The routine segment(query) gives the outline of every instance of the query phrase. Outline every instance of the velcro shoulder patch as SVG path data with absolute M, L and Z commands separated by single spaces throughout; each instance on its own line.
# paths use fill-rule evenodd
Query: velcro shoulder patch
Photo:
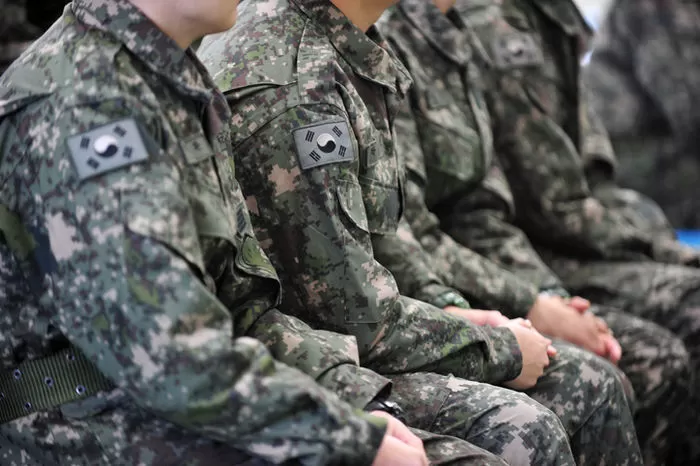
M 526 33 L 512 33 L 494 38 L 492 46 L 495 64 L 502 69 L 514 68 L 527 66 L 540 65 L 544 64 L 544 59 L 542 51 L 539 47 L 533 35 Z
M 67 143 L 73 162 L 81 181 L 140 162 L 146 161 L 148 157 L 148 151 L 134 119 L 123 119 L 68 138 Z
M 300 128 L 294 131 L 294 137 L 301 170 L 306 170 L 325 165 L 342 162 L 351 162 L 355 160 L 355 155 L 349 126 L 345 121 L 340 120 L 329 122 L 325 122 Z

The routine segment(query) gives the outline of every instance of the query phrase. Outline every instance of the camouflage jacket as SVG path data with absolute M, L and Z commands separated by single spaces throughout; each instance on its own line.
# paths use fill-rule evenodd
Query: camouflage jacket
M 279 273 L 285 291 L 281 310 L 297 315 L 314 326 L 349 333 L 358 337 L 362 365 L 387 374 L 417 371 L 439 372 L 482 381 L 505 381 L 518 375 L 522 361 L 512 334 L 504 329 L 480 328 L 427 304 L 400 295 L 393 275 L 374 258 L 373 239 L 395 234 L 402 211 L 401 172 L 392 137 L 394 113 L 410 81 L 404 68 L 383 45 L 383 39 L 373 26 L 365 35 L 327 0 L 249 0 L 241 6 L 237 25 L 220 37 L 204 41 L 198 52 L 228 99 L 233 112 L 234 146 L 243 189 L 259 239 Z
M 700 31 L 700 5 L 695 0 L 615 0 L 612 5 L 605 21 L 594 40 L 594 53 L 583 77 L 591 91 L 592 103 L 609 132 L 620 161 L 619 177 L 621 183 L 650 195 L 660 203 L 677 227 L 699 228 L 697 182 L 700 177 L 700 169 L 697 131 L 700 124 L 700 95 L 697 84 L 700 73 L 699 47 Z
M 514 212 L 512 195 L 493 153 L 493 137 L 490 125 L 490 117 L 483 98 L 481 78 L 472 57 L 469 37 L 459 17 L 452 13 L 445 15 L 431 2 L 403 0 L 379 23 L 415 80 L 408 101 L 397 118 L 397 139 L 400 153 L 407 167 L 406 215 L 415 235 L 433 260 L 435 269 L 445 271 L 445 280 L 478 306 L 500 310 L 512 316 L 525 316 L 530 309 L 540 289 L 561 287 L 557 278 L 541 261 L 522 232 L 511 223 Z M 402 286 L 405 281 L 397 266 L 387 260 Z M 407 287 L 407 294 L 416 291 Z
M 38 412 L 10 424 L 44 451 L 69 443 L 72 453 L 93 465 L 101 456 L 86 445 L 96 434 L 110 465 L 120 463 L 119 448 L 127 438 L 158 438 L 159 433 L 148 431 L 146 421 L 131 423 L 122 406 L 135 404 L 182 428 L 181 442 L 195 434 L 279 463 L 301 456 L 316 463 L 370 464 L 383 436 L 383 423 L 350 407 L 334 391 L 360 409 L 389 383 L 385 378 L 359 367 L 356 340 L 349 336 L 314 330 L 274 309 L 281 292 L 277 274 L 255 239 L 244 199 L 234 176 L 228 105 L 192 52 L 182 50 L 126 0 L 76 0 L 57 24 L 11 67 L 0 83 L 0 284 L 0 359 L 6 369 L 26 360 L 38 359 L 71 343 L 82 351 L 119 388 L 114 392 L 74 403 L 69 412 Z M 270 354 L 318 379 L 324 389 L 308 376 L 274 359 Z M 61 425 L 61 437 L 51 431 Z M 95 415 L 105 423 L 89 420 Z
M 656 260 L 680 264 L 695 259 L 695 253 L 676 242 L 670 235 L 656 236 L 654 231 L 647 231 L 623 193 L 601 193 L 605 201 L 594 196 L 587 182 L 585 166 L 592 178 L 602 178 L 594 172 L 614 172 L 615 160 L 604 131 L 583 101 L 584 95 L 580 88 L 580 60 L 589 36 L 589 31 L 575 4 L 569 0 L 486 0 L 475 2 L 459 0 L 457 5 L 465 20 L 478 37 L 488 79 L 487 96 L 498 136 L 495 140 L 496 151 L 514 194 L 517 222 L 548 262 L 553 257 L 584 259 L 627 260 Z M 634 197 L 631 204 L 640 203 Z

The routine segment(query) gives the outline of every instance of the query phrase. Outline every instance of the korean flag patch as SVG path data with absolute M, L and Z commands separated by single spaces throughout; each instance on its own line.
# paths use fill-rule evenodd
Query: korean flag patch
M 294 131 L 294 136 L 301 169 L 305 170 L 329 164 L 341 162 L 351 162 L 355 160 L 355 154 L 348 124 L 342 120 L 333 122 L 326 122 L 300 128 Z
M 122 119 L 97 128 L 90 131 L 72 136 L 66 140 L 75 167 L 81 181 L 133 164 L 142 162 L 148 159 L 148 153 L 135 121 L 131 119 Z

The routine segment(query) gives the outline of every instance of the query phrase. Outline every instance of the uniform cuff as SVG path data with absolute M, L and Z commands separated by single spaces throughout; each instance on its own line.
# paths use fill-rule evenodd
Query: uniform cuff
M 455 306 L 464 309 L 470 309 L 471 307 L 468 301 L 458 292 L 449 288 L 441 286 L 427 287 L 421 294 L 426 295 L 423 297 L 418 299 L 429 303 L 441 309 L 443 309 L 448 306 Z
M 345 464 L 349 465 L 360 464 L 364 464 L 369 465 L 373 463 L 386 433 L 388 421 L 357 409 L 353 418 L 348 419 L 348 423 L 353 431 L 353 435 L 348 438 L 338 438 L 334 445 L 330 446 L 334 451 L 332 464 Z
M 375 399 L 379 394 L 390 390 L 391 384 L 390 380 L 366 368 L 351 364 L 342 364 L 329 370 L 316 379 L 320 385 L 339 396 L 341 399 L 355 408 L 362 409 L 371 401 Z
M 526 318 L 537 298 L 540 292 L 537 286 L 526 282 L 522 280 L 511 280 L 508 284 L 507 288 L 510 292 L 508 297 L 503 301 L 501 309 L 497 309 L 509 318 Z
M 489 338 L 488 343 L 489 359 L 484 368 L 484 380 L 481 380 L 486 383 L 497 384 L 509 381 L 518 377 L 522 370 L 522 354 L 518 343 L 514 333 L 510 329 L 503 327 L 493 327 L 485 326 L 481 328 Z

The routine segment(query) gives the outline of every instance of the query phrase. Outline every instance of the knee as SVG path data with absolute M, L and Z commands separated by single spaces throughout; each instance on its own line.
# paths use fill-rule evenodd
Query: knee
M 554 465 L 570 464 L 573 458 L 569 444 L 567 433 L 559 418 L 551 411 L 525 395 L 518 393 L 499 409 L 498 418 L 499 430 L 504 431 L 499 437 L 512 439 L 503 446 L 501 457 L 511 465 L 527 465 L 531 464 Z
M 662 368 L 662 378 L 666 380 L 674 381 L 679 384 L 690 386 L 694 375 L 692 368 L 690 355 L 685 345 L 682 340 L 674 336 L 670 336 L 662 347 L 657 352 L 657 357 Z

